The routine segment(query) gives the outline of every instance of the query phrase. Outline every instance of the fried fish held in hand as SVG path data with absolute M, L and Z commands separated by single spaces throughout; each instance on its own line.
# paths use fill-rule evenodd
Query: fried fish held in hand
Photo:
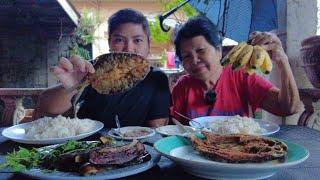
M 141 56 L 137 54 L 129 53 L 124 53 L 110 53 L 101 55 L 97 57 L 94 65 L 95 73 L 88 75 L 78 87 L 80 89 L 90 84 L 98 93 L 103 94 L 112 94 L 121 93 L 126 91 L 132 88 L 136 85 L 142 80 L 146 77 L 150 70 L 150 63 L 146 59 Z

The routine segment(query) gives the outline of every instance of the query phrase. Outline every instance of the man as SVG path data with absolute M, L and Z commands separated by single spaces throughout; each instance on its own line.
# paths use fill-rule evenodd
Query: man
M 152 68 L 146 78 L 135 87 L 124 93 L 113 95 L 105 95 L 97 93 L 90 85 L 85 89 L 80 99 L 80 108 L 78 114 L 78 118 L 88 118 L 104 122 L 106 127 L 115 127 L 114 117 L 118 114 L 121 126 L 136 125 L 155 127 L 167 124 L 169 115 L 170 93 L 168 84 L 168 80 L 165 74 Z M 65 58 L 61 58 L 58 66 L 53 68 L 53 72 L 57 78 L 61 81 L 61 85 L 49 88 L 40 96 L 38 105 L 36 111 L 36 118 L 46 115 L 49 116 L 54 116 L 65 113 L 72 107 L 71 102 L 71 98 L 78 92 L 67 93 L 66 89 L 78 84 L 81 79 L 88 73 L 94 73 L 94 68 L 90 62 L 83 60 L 77 56 L 73 56 L 69 60 Z M 120 52 L 130 52 L 140 54 L 146 58 L 150 49 L 150 32 L 147 19 L 138 11 L 131 9 L 122 9 L 111 16 L 108 21 L 108 30 L 109 36 L 108 43 L 111 51 Z

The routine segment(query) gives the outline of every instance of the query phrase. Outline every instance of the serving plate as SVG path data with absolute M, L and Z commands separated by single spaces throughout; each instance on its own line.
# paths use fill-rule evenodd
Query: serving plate
M 13 141 L 26 144 L 57 144 L 66 142 L 69 140 L 79 140 L 87 137 L 101 130 L 104 126 L 105 125 L 101 122 L 93 120 L 89 120 L 93 123 L 94 123 L 94 127 L 91 131 L 74 136 L 67 137 L 61 138 L 38 139 L 31 139 L 26 136 L 26 129 L 32 125 L 32 122 L 20 124 L 7 128 L 2 131 L 2 135 L 7 138 Z
M 189 125 L 196 128 L 200 126 L 199 125 L 203 127 L 207 130 L 210 130 L 210 128 L 209 124 L 214 122 L 215 121 L 223 120 L 231 118 L 231 116 L 202 116 L 204 117 L 199 117 L 192 120 L 194 121 L 189 121 Z M 254 135 L 268 136 L 277 132 L 280 130 L 280 126 L 277 124 L 270 121 L 257 119 L 253 119 L 260 125 L 260 127 L 265 129 L 266 131 L 262 132 L 258 132 Z
M 270 177 L 276 173 L 279 170 L 283 168 L 287 168 L 303 162 L 309 157 L 309 153 L 307 149 L 297 144 L 292 143 L 288 141 L 282 141 L 288 145 L 288 151 L 287 156 L 284 162 L 274 161 L 270 161 L 262 163 L 226 163 L 214 161 L 206 158 L 202 156 L 196 151 L 192 148 L 190 141 L 186 138 L 178 136 L 172 136 L 161 139 L 154 144 L 155 149 L 161 154 L 166 157 L 170 159 L 182 167 L 184 171 L 193 175 L 205 178 L 212 179 L 261 179 Z
M 21 173 L 34 178 L 39 179 L 50 179 L 54 180 L 65 179 L 70 179 L 74 180 L 83 179 L 97 180 L 104 179 L 112 179 L 125 177 L 143 172 L 151 168 L 157 164 L 160 159 L 160 155 L 159 154 L 153 147 L 146 145 L 144 145 L 146 149 L 151 156 L 151 160 L 144 162 L 143 163 L 125 167 L 114 169 L 104 171 L 92 176 L 80 176 L 76 173 L 71 172 L 53 171 L 49 171 L 51 172 L 44 171 L 38 168 L 34 168 L 27 171 L 21 172 Z
M 110 129 L 112 130 L 108 131 L 108 135 L 114 138 L 118 139 L 129 140 L 138 139 L 143 139 L 151 137 L 155 135 L 155 130 L 148 127 L 136 126 L 128 126 L 120 128 L 120 134 L 116 132 L 116 129 Z M 142 131 L 147 133 L 148 134 L 137 136 L 126 136 L 126 134 L 129 134 L 133 132 L 134 131 Z

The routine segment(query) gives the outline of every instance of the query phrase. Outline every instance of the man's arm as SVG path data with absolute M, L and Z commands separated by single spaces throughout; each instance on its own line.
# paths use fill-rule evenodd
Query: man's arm
M 158 119 L 150 120 L 146 122 L 146 125 L 150 127 L 158 127 L 167 125 L 169 121 L 168 118 L 160 118 Z
M 90 62 L 84 60 L 77 56 L 72 56 L 69 60 L 62 57 L 59 62 L 58 66 L 52 68 L 52 73 L 58 78 L 61 83 L 61 85 L 54 86 L 49 88 L 42 93 L 39 98 L 37 106 L 34 113 L 33 120 L 43 116 L 54 116 L 65 113 L 67 111 L 72 107 L 71 98 L 76 94 L 76 90 L 69 93 L 65 90 L 74 86 L 80 82 L 86 74 L 95 72 L 94 68 Z
M 71 98 L 76 94 L 76 90 L 70 93 L 68 93 L 62 85 L 58 85 L 49 88 L 42 93 L 39 97 L 36 109 L 34 114 L 33 119 L 37 119 L 44 116 L 54 116 L 65 113 L 67 111 L 72 107 L 71 100 Z

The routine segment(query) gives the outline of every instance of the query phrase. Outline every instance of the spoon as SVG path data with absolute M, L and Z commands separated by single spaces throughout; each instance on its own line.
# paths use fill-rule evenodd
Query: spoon
M 195 121 L 192 119 L 176 111 L 174 111 L 174 112 L 183 118 L 189 121 L 191 126 L 195 127 L 197 129 L 203 129 L 204 127 L 202 124 L 196 121 Z
M 185 125 L 182 125 L 179 121 L 174 118 L 172 118 L 173 123 L 177 125 L 180 130 L 181 130 L 183 134 L 188 132 L 188 130 L 183 126 Z
M 122 137 L 123 136 L 120 130 L 121 126 L 120 127 L 120 123 L 117 113 L 115 116 L 115 120 L 117 128 L 116 127 L 115 132 L 118 136 Z

